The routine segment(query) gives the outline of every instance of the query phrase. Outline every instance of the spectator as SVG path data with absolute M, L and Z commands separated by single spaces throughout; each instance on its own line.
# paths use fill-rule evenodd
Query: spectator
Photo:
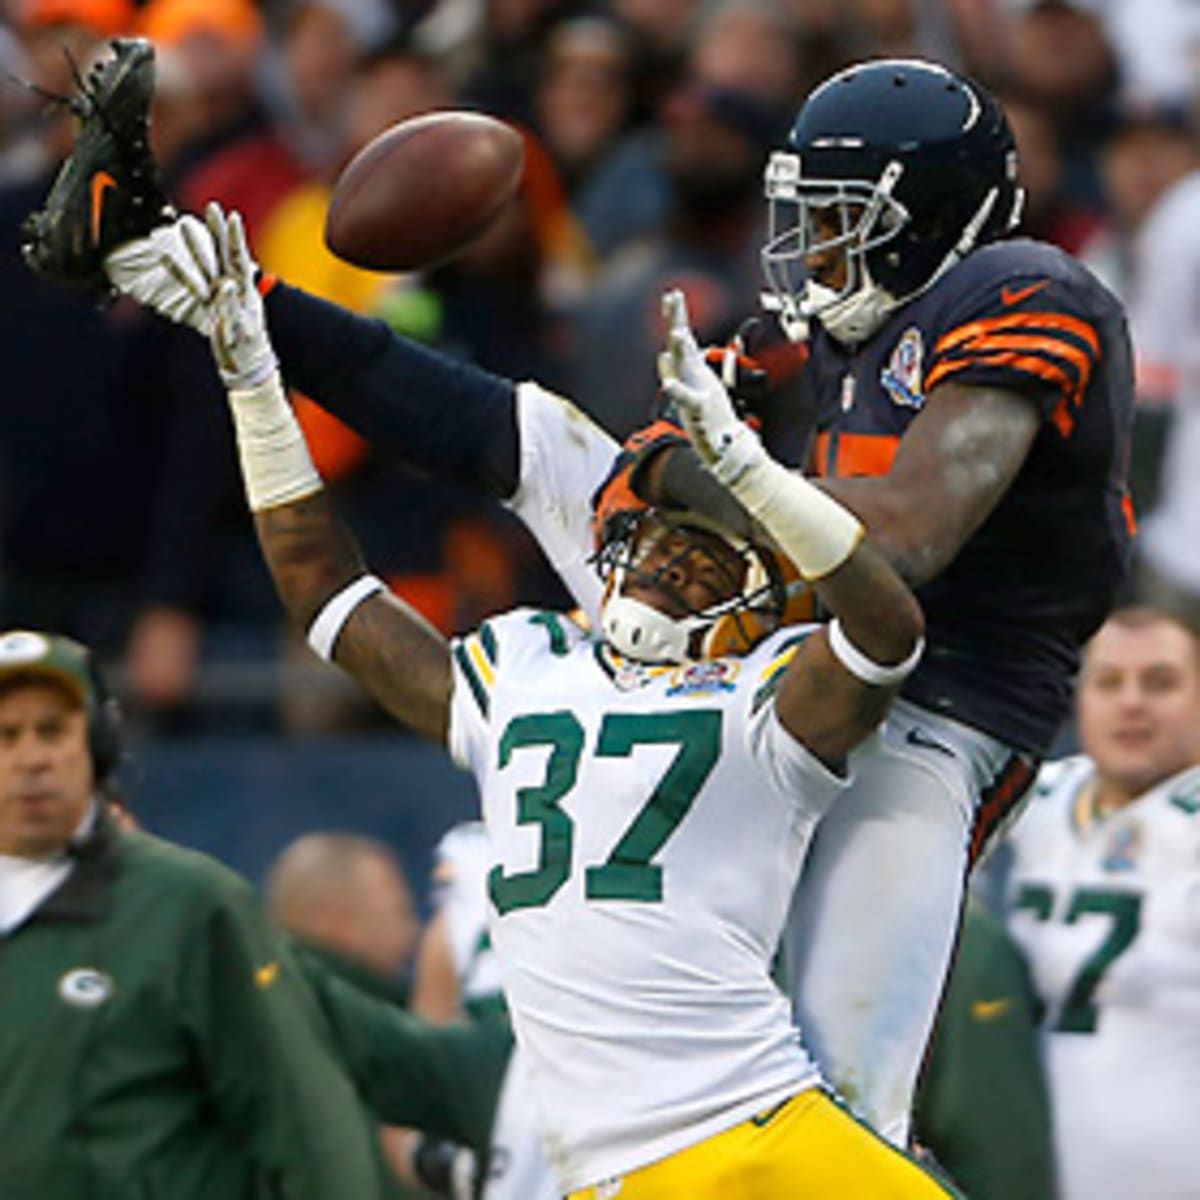
M 1130 98 L 1121 105 L 1113 129 L 1101 149 L 1100 164 L 1106 212 L 1105 222 L 1079 247 L 1078 256 L 1117 295 L 1128 303 L 1137 285 L 1133 277 L 1135 245 L 1138 234 L 1160 197 L 1185 175 L 1200 166 L 1200 150 L 1188 112 L 1184 107 L 1140 104 Z
M 300 941 L 303 964 L 311 977 L 325 972 L 352 984 L 357 990 L 402 1008 L 407 1002 L 407 978 L 402 981 L 417 943 L 419 927 L 408 882 L 394 853 L 385 844 L 363 836 L 341 833 L 312 833 L 296 839 L 282 851 L 268 872 L 266 891 L 268 909 L 276 924 Z M 403 1190 L 388 1164 L 398 1157 L 402 1164 L 407 1158 L 408 1138 L 404 1130 L 382 1124 L 377 1130 L 379 1187 L 388 1200 L 413 1199 L 413 1194 Z
M 328 171 L 342 153 L 347 100 L 359 59 L 393 35 L 399 18 L 387 0 L 300 0 L 285 7 L 280 35 L 269 44 L 261 61 L 264 97 L 280 125 L 284 137 L 303 163 L 321 173 Z
M 747 312 L 754 309 L 761 282 L 759 248 L 763 239 L 762 169 L 768 145 L 785 123 L 784 113 L 748 90 L 714 85 L 695 77 L 672 97 L 664 112 L 659 168 L 665 172 L 669 207 L 658 230 L 649 232 L 608 263 L 589 295 L 573 314 L 570 393 L 593 418 L 623 435 L 652 415 L 656 400 L 654 364 L 662 333 L 659 298 L 666 287 L 684 286 L 701 336 L 706 341 L 723 341 L 732 335 Z
M 505 1029 L 509 1028 L 497 956 L 492 946 L 487 923 L 487 874 L 493 862 L 483 822 L 471 822 L 453 827 L 438 844 L 434 874 L 436 912 L 424 938 L 414 990 L 414 1008 L 433 1021 L 448 1022 L 468 1014 L 474 1019 Z M 522 1051 L 514 1046 L 507 1062 L 489 1121 L 485 1180 L 479 1200 L 555 1200 L 559 1193 L 541 1143 L 537 1114 Z
M 307 1200 L 377 1196 L 368 1140 L 353 1094 L 320 1030 L 318 1013 L 287 952 L 265 923 L 251 889 L 217 862 L 111 823 L 101 799 L 121 751 L 113 713 L 84 646 L 60 636 L 18 631 L 0 635 L 0 968 L 6 980 L 4 1019 L 0 1026 L 0 1173 L 5 1200 L 52 1200 L 135 1195 L 146 1200 L 210 1200 L 261 1194 Z
M 418 939 L 419 925 L 409 884 L 394 853 L 385 844 L 363 836 L 340 833 L 314 833 L 300 837 L 285 848 L 270 869 L 265 892 L 271 917 L 283 928 L 330 960 L 333 966 L 356 982 L 400 1000 L 399 983 L 406 974 Z
M 1006 51 L 999 70 L 1008 89 L 1019 94 L 1045 115 L 1055 128 L 1063 160 L 1063 185 L 1069 199 L 1076 204 L 1097 204 L 1099 189 L 1094 158 L 1108 131 L 1109 116 L 1118 81 L 1115 56 L 1098 5 L 1085 0 L 1016 0 L 1008 6 L 1002 41 Z
M 257 67 L 265 36 L 261 15 L 252 0 L 153 0 L 140 12 L 139 32 L 170 54 L 191 85 L 191 106 L 196 112 L 198 134 L 178 158 L 171 183 L 174 196 L 185 208 L 199 208 L 212 199 L 239 206 L 253 235 L 281 198 L 306 178 L 309 169 L 275 127 L 257 92 Z
M 1043 1005 L 1042 1038 L 1050 1091 L 1061 1200 L 1181 1200 L 1196 1196 L 1193 1106 L 1200 1079 L 1200 917 L 1196 866 L 1200 853 L 1200 639 L 1162 612 L 1128 607 L 1114 613 L 1089 644 L 1079 685 L 1076 713 L 1083 754 L 1046 766 L 1038 779 L 1031 804 L 1010 837 L 1013 854 L 1009 927 L 1030 960 L 1035 988 Z
M 536 126 L 569 194 L 575 194 L 628 128 L 631 117 L 631 49 L 627 34 L 619 24 L 609 18 L 590 16 L 562 23 L 549 36 L 535 99 Z
M 1145 524 L 1140 548 L 1148 585 L 1161 602 L 1172 604 L 1200 625 L 1200 605 L 1189 597 L 1200 596 L 1200 569 L 1196 549 L 1200 542 L 1200 498 L 1196 491 L 1200 458 L 1200 170 L 1193 170 L 1163 194 L 1147 218 L 1135 246 L 1134 286 L 1130 309 L 1137 359 L 1139 418 L 1143 431 L 1134 460 L 1147 509 L 1158 505 Z
M 6 362 L 6 384 L 0 408 L 0 623 L 49 624 L 86 641 L 103 661 L 125 659 L 130 695 L 156 712 L 177 708 L 190 696 L 226 538 L 246 521 L 224 503 L 237 492 L 230 437 L 210 411 L 217 382 L 209 362 L 173 329 L 125 304 L 100 307 L 90 294 L 56 288 L 30 273 L 21 259 L 22 222 L 47 193 L 53 174 L 73 144 L 73 124 L 56 113 L 45 127 L 44 158 L 35 171 L 0 186 L 0 348 Z M 24 30 L 34 83 L 52 93 L 69 93 L 73 87 L 65 47 L 85 66 L 113 26 L 112 5 L 81 0 L 38 0 Z
M 1018 154 L 1019 178 L 1026 195 L 1020 216 L 1020 227 L 1028 236 L 1050 242 L 1071 254 L 1077 253 L 1101 229 L 1102 217 L 1097 206 L 1082 202 L 1068 194 L 1065 184 L 1065 167 L 1058 128 L 1045 109 L 1017 95 L 1007 95 L 1002 98 L 1004 110 L 1011 127 Z

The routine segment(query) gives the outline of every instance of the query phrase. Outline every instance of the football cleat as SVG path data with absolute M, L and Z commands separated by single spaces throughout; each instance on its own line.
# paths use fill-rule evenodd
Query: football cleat
M 162 190 L 149 144 L 149 110 L 154 88 L 155 64 L 153 44 L 145 39 L 113 39 L 109 54 L 97 60 L 79 82 L 77 94 L 63 101 L 81 122 L 76 145 L 55 179 L 44 205 L 25 220 L 23 251 L 26 260 L 39 274 L 56 281 L 107 290 L 104 257 L 120 244 L 146 234 L 175 215 Z

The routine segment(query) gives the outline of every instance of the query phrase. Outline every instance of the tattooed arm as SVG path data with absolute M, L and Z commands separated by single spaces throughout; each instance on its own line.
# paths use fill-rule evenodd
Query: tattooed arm
M 450 657 L 445 639 L 418 613 L 389 592 L 377 592 L 354 609 L 336 637 L 332 659 L 356 679 L 392 715 L 422 735 L 444 742 L 447 732 L 451 687 Z M 323 489 L 294 502 L 260 510 L 254 515 L 258 538 L 280 596 L 294 624 L 306 631 L 330 599 L 367 572 L 356 542 L 336 512 L 328 495 Z
M 419 733 L 444 742 L 448 731 L 452 675 L 448 646 L 438 632 L 367 573 L 355 539 L 335 511 L 317 473 L 283 387 L 240 217 L 211 204 L 206 216 L 210 238 L 200 235 L 198 223 L 181 229 L 182 250 L 163 264 L 203 310 L 210 324 L 213 353 L 228 394 L 248 503 L 254 516 L 259 541 L 283 603 L 291 617 L 318 651 L 347 670 L 393 715 Z

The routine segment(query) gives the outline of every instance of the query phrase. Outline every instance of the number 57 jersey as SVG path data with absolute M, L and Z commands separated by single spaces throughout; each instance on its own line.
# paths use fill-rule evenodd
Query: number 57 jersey
M 1099 818 L 1092 810 L 1093 764 L 1083 755 L 1044 767 L 1027 810 L 1013 827 L 1009 928 L 1028 957 L 1036 991 L 1044 1004 L 1043 1045 L 1052 1103 L 1061 1200 L 1193 1200 L 1200 1192 L 1195 1152 L 1196 1100 L 1200 1092 L 1200 766 L 1167 779 L 1119 810 Z
M 819 1081 L 800 1043 L 787 1001 L 770 979 L 770 967 L 812 827 L 844 785 L 783 729 L 775 715 L 772 690 L 805 631 L 782 630 L 746 656 L 675 667 L 632 664 L 560 616 L 518 609 L 456 643 L 450 738 L 452 754 L 476 775 L 494 862 L 488 874 L 489 923 L 517 1035 L 527 1054 L 548 1156 L 565 1192 L 588 1186 L 652 1162 L 746 1120 Z

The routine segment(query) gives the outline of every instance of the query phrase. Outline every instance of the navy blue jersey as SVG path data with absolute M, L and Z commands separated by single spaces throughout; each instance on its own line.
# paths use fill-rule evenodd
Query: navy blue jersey
M 1006 389 L 1027 396 L 1044 420 L 1022 469 L 999 504 L 941 575 L 918 590 L 928 623 L 926 658 L 904 687 L 907 697 L 1034 753 L 1044 753 L 1069 710 L 1081 645 L 1105 617 L 1128 564 L 1134 517 L 1124 482 L 1134 403 L 1132 353 L 1120 303 L 1071 257 L 1051 245 L 1024 240 L 995 243 L 970 254 L 924 294 L 897 311 L 870 341 L 849 355 L 817 327 L 809 364 L 818 399 L 816 471 L 830 477 L 887 473 L 901 438 L 931 393 L 944 381 Z

